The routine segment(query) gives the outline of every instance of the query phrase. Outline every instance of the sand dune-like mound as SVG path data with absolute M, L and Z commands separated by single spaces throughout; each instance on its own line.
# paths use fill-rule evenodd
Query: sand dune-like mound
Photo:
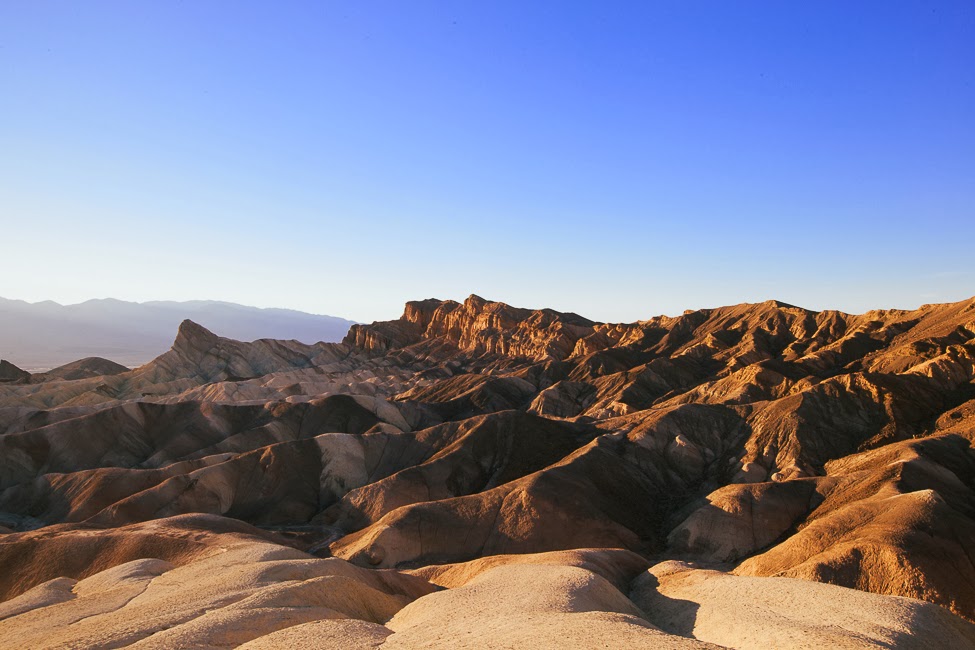
M 236 520 L 206 515 L 188 515 L 117 528 L 109 528 L 80 525 L 56 525 L 29 532 L 5 534 L 0 539 L 0 565 L 5 569 L 0 579 L 0 600 L 17 596 L 50 580 L 63 578 L 82 579 L 109 568 L 137 559 L 155 559 L 178 565 L 212 554 L 227 542 L 268 540 L 268 534 Z
M 535 554 L 511 555 L 493 555 L 462 563 L 438 565 L 430 565 L 406 572 L 422 577 L 431 583 L 451 589 L 466 585 L 486 571 L 502 566 L 529 564 L 551 566 L 575 567 L 587 570 L 605 579 L 622 591 L 626 590 L 633 579 L 647 568 L 647 560 L 637 554 L 620 549 L 574 549 L 569 551 L 557 551 Z
M 878 647 L 963 649 L 975 646 L 975 625 L 959 619 L 938 606 L 907 598 L 887 597 L 815 582 L 782 578 L 750 578 L 734 576 L 716 571 L 698 570 L 677 562 L 667 562 L 654 567 L 633 582 L 631 597 L 651 621 L 667 631 L 735 648 L 874 648 Z
M 310 621 L 338 618 L 353 618 L 376 623 L 385 621 L 412 600 L 433 590 L 425 581 L 405 575 L 366 571 L 334 559 L 316 559 L 298 551 L 272 543 L 236 539 L 224 541 L 204 556 L 177 566 L 159 559 L 130 560 L 79 580 L 60 578 L 43 584 L 0 606 L 0 646 L 7 648 L 96 647 L 172 648 L 177 647 L 234 647 L 279 629 Z
M 59 366 L 43 373 L 34 374 L 31 378 L 31 382 L 66 380 L 73 380 L 116 375 L 126 372 L 130 369 L 110 360 L 99 357 L 88 357 L 70 363 Z
M 565 566 L 523 564 L 498 567 L 482 573 L 464 586 L 431 595 L 416 601 L 399 612 L 386 625 L 393 633 L 382 646 L 393 648 L 430 647 L 479 648 L 550 647 L 565 645 L 582 648 L 615 647 L 656 648 L 712 648 L 717 646 L 665 633 L 648 622 L 641 611 L 625 596 L 605 579 L 585 569 Z

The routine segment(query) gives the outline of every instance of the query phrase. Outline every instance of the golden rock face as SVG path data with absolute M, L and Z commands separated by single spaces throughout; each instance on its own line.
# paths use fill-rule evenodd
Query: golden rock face
M 472 296 L 462 303 L 430 299 L 408 303 L 400 320 L 352 327 L 343 343 L 237 342 L 185 321 L 171 350 L 133 371 L 93 358 L 38 376 L 14 372 L 0 390 L 0 647 L 240 645 L 331 643 L 337 647 L 489 647 L 557 645 L 556 627 L 568 645 L 622 643 L 636 647 L 788 647 L 799 628 L 820 644 L 849 648 L 941 638 L 942 648 L 975 645 L 975 449 L 975 300 L 905 311 L 813 312 L 773 301 L 702 310 L 626 324 L 595 323 L 574 314 L 516 308 Z M 763 613 L 774 612 L 775 625 L 758 625 Z

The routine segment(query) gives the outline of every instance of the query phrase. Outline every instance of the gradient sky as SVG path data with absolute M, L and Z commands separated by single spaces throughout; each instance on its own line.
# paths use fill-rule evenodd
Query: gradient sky
M 106 296 L 129 300 L 214 299 L 332 314 L 364 321 L 397 317 L 405 300 L 432 297 L 461 299 L 472 293 L 522 306 L 569 309 L 599 320 L 627 321 L 696 308 L 773 298 L 815 309 L 863 310 L 959 300 L 975 294 L 975 2 L 348 2 L 65 2 L 5 0 L 0 15 L 0 297 L 69 303 Z

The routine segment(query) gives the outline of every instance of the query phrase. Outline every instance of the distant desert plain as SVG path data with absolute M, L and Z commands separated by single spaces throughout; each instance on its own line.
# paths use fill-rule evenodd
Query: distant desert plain
M 939 648 L 975 647 L 975 300 L 853 315 L 832 311 L 815 312 L 774 301 L 699 310 L 627 324 L 600 323 L 572 313 L 517 308 L 471 295 L 463 303 L 431 299 L 408 303 L 400 320 L 350 325 L 342 342 L 238 341 L 188 319 L 179 324 L 171 349 L 139 367 L 90 355 L 44 372 L 28 372 L 9 360 L 0 364 L 0 648 Z

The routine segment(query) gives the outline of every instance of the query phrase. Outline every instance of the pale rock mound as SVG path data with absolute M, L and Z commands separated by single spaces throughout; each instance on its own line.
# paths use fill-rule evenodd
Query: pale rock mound
M 960 650 L 975 647 L 975 626 L 953 615 L 939 606 L 908 598 L 882 596 L 814 582 L 782 578 L 746 578 L 714 571 L 694 569 L 686 564 L 670 561 L 655 566 L 633 583 L 631 599 L 647 613 L 648 619 L 665 631 L 739 649 L 860 648 L 886 647 L 923 650 L 930 648 Z
M 235 647 L 275 631 L 311 621 L 352 618 L 378 624 L 386 621 L 411 600 L 431 592 L 433 587 L 419 578 L 395 573 L 363 570 L 336 559 L 318 559 L 277 544 L 243 539 L 225 539 L 223 545 L 179 567 L 157 559 L 140 559 L 121 564 L 78 581 L 58 577 L 4 604 L 0 614 L 0 648 L 103 647 L 172 648 Z
M 631 648 L 715 648 L 713 645 L 664 633 L 646 621 L 639 609 L 605 579 L 582 568 L 524 564 L 497 567 L 478 576 L 464 586 L 425 597 L 404 608 L 386 626 L 394 632 L 385 642 L 384 648 L 414 648 L 418 647 L 461 648 L 565 647 L 582 648 L 624 647 Z

